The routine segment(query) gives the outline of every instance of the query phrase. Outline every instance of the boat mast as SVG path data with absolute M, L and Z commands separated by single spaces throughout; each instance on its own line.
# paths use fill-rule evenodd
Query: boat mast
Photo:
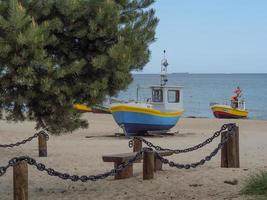
M 166 51 L 164 49 L 164 57 L 161 61 L 161 70 L 160 79 L 161 77 L 160 84 L 161 86 L 165 86 L 168 80 L 167 75 L 167 69 L 168 63 L 166 57 L 165 59 L 165 55 Z

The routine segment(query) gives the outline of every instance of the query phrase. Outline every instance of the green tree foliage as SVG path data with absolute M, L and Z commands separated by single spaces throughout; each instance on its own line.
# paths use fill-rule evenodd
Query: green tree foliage
M 75 103 L 84 103 L 88 105 L 93 105 L 102 101 L 106 95 L 115 95 L 121 90 L 126 88 L 132 79 L 130 71 L 135 70 L 141 70 L 149 60 L 150 52 L 148 48 L 149 44 L 155 40 L 155 29 L 158 22 L 154 10 L 149 8 L 155 0 L 19 0 L 0 1 L 0 109 L 6 111 L 10 120 L 22 120 L 29 119 L 37 121 L 37 128 L 43 128 L 55 134 L 72 131 L 80 127 L 87 127 L 87 122 L 71 107 Z

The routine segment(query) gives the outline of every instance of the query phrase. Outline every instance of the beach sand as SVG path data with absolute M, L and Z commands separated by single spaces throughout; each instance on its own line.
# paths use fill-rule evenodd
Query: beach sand
M 29 200 L 51 200 L 57 199 L 61 200 L 114 199 L 154 199 L 158 200 L 177 199 L 181 200 L 194 199 L 202 200 L 225 199 L 230 200 L 255 199 L 255 197 L 243 196 L 239 194 L 246 178 L 251 174 L 263 169 L 267 169 L 267 121 L 245 120 L 196 119 L 182 118 L 172 132 L 179 132 L 173 136 L 157 137 L 147 137 L 146 139 L 161 146 L 171 148 L 183 148 L 192 146 L 201 142 L 212 135 L 215 131 L 219 130 L 224 123 L 235 122 L 240 126 L 240 155 L 241 169 L 220 169 L 220 153 L 208 163 L 195 169 L 183 170 L 163 166 L 164 170 L 156 173 L 154 180 L 142 181 L 142 163 L 134 163 L 134 177 L 123 180 L 116 180 L 112 177 L 100 181 L 87 183 L 66 181 L 55 177 L 50 177 L 46 173 L 37 171 L 34 167 L 29 166 Z M 90 175 L 108 171 L 113 167 L 113 163 L 104 163 L 101 155 L 116 153 L 124 153 L 133 151 L 128 146 L 128 139 L 124 137 L 114 137 L 114 133 L 121 131 L 114 122 L 111 115 L 101 114 L 85 114 L 84 117 L 88 119 L 90 124 L 89 128 L 61 136 L 50 136 L 48 143 L 48 158 L 39 158 L 36 139 L 24 145 L 14 148 L 0 148 L 0 166 L 6 165 L 9 159 L 16 156 L 27 155 L 32 157 L 50 167 L 62 172 L 80 175 Z M 26 122 L 17 124 L 0 121 L 0 144 L 14 143 L 35 134 L 34 123 Z M 176 155 L 167 158 L 180 163 L 189 163 L 198 161 L 210 153 L 220 141 L 220 137 L 212 143 L 201 149 L 191 153 Z M 0 179 L 0 200 L 13 200 L 12 168 Z M 235 179 L 239 181 L 237 185 L 227 184 L 223 181 L 231 181 Z

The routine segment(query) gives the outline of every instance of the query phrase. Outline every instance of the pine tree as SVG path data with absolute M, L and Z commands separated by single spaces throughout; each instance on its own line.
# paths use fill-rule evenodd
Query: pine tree
M 37 121 L 37 128 L 43 128 L 55 134 L 72 131 L 80 127 L 87 127 L 87 122 L 80 119 L 80 114 L 71 108 L 74 103 L 84 103 L 88 105 L 93 105 L 102 101 L 106 95 L 115 95 L 121 90 L 125 89 L 132 79 L 130 71 L 135 70 L 141 70 L 148 61 L 150 53 L 148 45 L 155 40 L 155 29 L 158 21 L 154 10 L 149 8 L 154 1 L 150 0 L 33 0 L 19 0 L 8 0 L 0 3 L 0 90 L 1 94 L 0 101 L 1 110 L 7 111 L 9 120 L 20 120 L 31 119 Z

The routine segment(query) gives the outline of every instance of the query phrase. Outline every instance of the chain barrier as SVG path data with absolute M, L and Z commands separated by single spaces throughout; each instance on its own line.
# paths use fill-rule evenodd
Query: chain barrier
M 152 143 L 147 141 L 142 138 L 134 137 L 134 139 L 138 139 L 142 141 L 150 147 L 148 148 L 143 148 L 141 151 L 137 152 L 135 156 L 127 161 L 119 165 L 113 169 L 107 172 L 101 174 L 95 175 L 88 175 L 90 176 L 85 175 L 81 176 L 75 175 L 71 175 L 67 173 L 63 173 L 55 170 L 51 168 L 47 168 L 43 163 L 39 163 L 33 158 L 26 156 L 15 157 L 9 160 L 8 165 L 0 167 L 0 177 L 6 173 L 7 169 L 16 165 L 23 161 L 24 161 L 30 165 L 34 166 L 40 171 L 45 171 L 50 176 L 54 176 L 60 178 L 64 180 L 70 180 L 74 182 L 79 181 L 85 182 L 90 181 L 95 181 L 106 178 L 110 176 L 114 176 L 122 170 L 131 165 L 136 161 L 141 159 L 145 151 L 151 151 L 153 148 L 159 151 L 171 151 L 176 154 L 180 153 L 184 153 L 196 150 L 200 148 L 213 141 L 213 139 L 219 136 L 223 132 L 227 132 L 224 138 L 218 145 L 209 155 L 197 162 L 188 164 L 183 164 L 175 163 L 164 158 L 157 152 L 155 152 L 156 158 L 160 160 L 163 164 L 167 164 L 171 167 L 175 167 L 179 169 L 185 169 L 196 168 L 197 166 L 204 165 L 206 162 L 211 160 L 219 151 L 223 147 L 230 137 L 232 137 L 235 132 L 234 131 L 235 124 L 224 124 L 220 130 L 215 132 L 213 136 L 204 141 L 204 142 L 192 147 L 186 149 L 180 150 L 178 149 L 174 150 L 168 149 L 153 145 Z M 41 131 L 41 132 L 37 133 L 33 136 L 27 139 L 22 141 L 15 144 L 5 145 L 1 145 L 0 147 L 11 147 L 18 146 L 27 142 L 38 136 L 40 134 L 44 134 L 48 140 L 48 136 L 45 132 Z M 133 144 L 133 139 L 128 143 L 132 142 Z
M 16 165 L 23 161 L 24 161 L 28 164 L 34 166 L 40 171 L 45 171 L 50 176 L 54 176 L 64 180 L 70 180 L 74 182 L 80 181 L 84 182 L 91 181 L 97 181 L 97 180 L 106 178 L 110 176 L 114 176 L 122 170 L 131 165 L 136 161 L 142 158 L 143 152 L 145 151 L 141 150 L 131 159 L 119 165 L 113 169 L 107 172 L 101 174 L 95 175 L 91 175 L 87 176 L 85 175 L 81 176 L 75 175 L 71 175 L 67 173 L 63 173 L 55 170 L 51 168 L 47 168 L 43 163 L 38 163 L 35 159 L 28 156 L 25 156 L 15 157 L 9 160 L 8 165 L 0 167 L 0 177 L 4 175 L 6 173 L 7 169 Z
M 168 164 L 171 167 L 175 167 L 179 169 L 185 169 L 196 168 L 197 166 L 204 165 L 206 162 L 211 160 L 219 151 L 219 150 L 223 148 L 223 147 L 230 137 L 231 137 L 236 133 L 232 130 L 234 129 L 228 130 L 224 138 L 218 145 L 209 155 L 202 159 L 198 162 L 187 164 L 183 164 L 175 163 L 172 161 L 168 161 L 170 160 L 166 159 L 159 155 L 159 153 L 155 152 L 156 157 L 164 164 Z
M 46 139 L 47 142 L 49 140 L 49 136 L 46 132 L 42 131 L 41 131 L 37 133 L 36 133 L 32 136 L 26 139 L 16 143 L 12 144 L 0 144 L 0 148 L 11 148 L 19 146 L 28 142 L 34 139 L 35 138 L 36 138 L 40 135 L 44 135 Z
M 213 140 L 221 135 L 221 133 L 226 132 L 232 131 L 236 125 L 234 123 L 230 123 L 228 124 L 224 124 L 219 131 L 216 131 L 211 137 L 207 139 L 203 142 L 192 147 L 187 148 L 183 149 L 173 149 L 165 148 L 158 146 L 157 146 L 141 137 L 135 137 L 131 140 L 129 142 L 129 147 L 132 148 L 133 146 L 134 140 L 138 140 L 143 142 L 144 143 L 149 147 L 154 149 L 157 151 L 168 151 L 174 153 L 172 154 L 177 154 L 191 152 L 199 149 L 212 142 Z

